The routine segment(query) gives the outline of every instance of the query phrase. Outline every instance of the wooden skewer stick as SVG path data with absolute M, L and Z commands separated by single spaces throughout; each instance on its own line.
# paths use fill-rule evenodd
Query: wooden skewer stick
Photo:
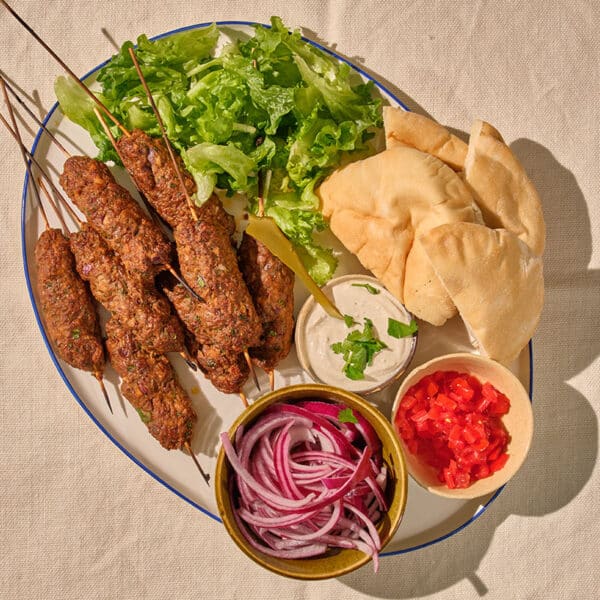
M 249 405 L 246 395 L 243 391 L 240 391 L 239 394 L 245 408 L 246 406 L 246 409 Z
M 138 61 L 133 48 L 129 47 L 129 53 L 138 75 L 161 130 L 162 136 L 179 180 L 179 182 L 186 198 L 187 203 L 192 215 L 193 220 L 197 222 L 198 218 L 196 213 L 194 203 L 186 188 L 184 178 L 167 135 L 163 121 L 159 113 Z
M 6 81 L 0 76 L 0 83 L 7 108 L 12 125 L 12 130 L 13 136 L 18 143 L 20 152 L 30 181 L 34 190 L 38 206 L 41 207 L 43 216 L 47 229 L 49 229 L 49 223 L 45 212 L 42 205 L 40 195 L 32 171 L 22 139 L 15 116 L 13 108 L 7 93 Z M 5 122 L 3 117 L 3 121 L 8 127 L 8 123 Z
M 79 229 L 83 228 L 82 227 L 83 223 L 72 208 L 66 201 L 64 197 L 61 194 L 59 199 L 62 206 L 65 207 L 70 216 L 76 224 Z M 60 219 L 60 213 L 57 206 L 51 196 L 44 183 L 41 177 L 38 181 L 41 189 L 43 190 L 45 194 L 47 199 L 52 206 L 54 211 Z M 69 231 L 65 224 L 67 232 Z
M 267 371 L 269 378 L 270 390 L 274 392 L 275 386 L 275 373 L 273 369 L 271 369 Z
M 114 414 L 111 404 L 110 399 L 105 386 L 103 376 L 101 372 L 96 371 L 96 372 L 92 373 L 99 383 L 102 392 L 107 405 L 111 413 Z
M 194 371 L 197 371 L 198 368 L 197 365 L 187 349 L 178 353 L 181 356 L 188 366 L 190 368 Z
M 48 217 L 42 202 L 38 202 L 43 218 L 46 230 L 50 230 L 51 228 Z M 38 180 L 38 187 L 42 187 L 43 186 L 43 182 L 39 178 Z M 37 193 L 38 197 L 39 197 L 39 192 Z M 63 235 L 65 233 L 64 229 L 63 231 Z
M 24 101 L 2 76 L 0 74 L 0 78 L 4 83 L 4 85 L 13 97 L 34 121 L 48 135 L 52 141 L 63 153 L 66 157 L 70 157 L 71 155 L 66 149 L 60 141 L 48 128 L 43 122 L 27 105 Z
M 209 484 L 210 477 L 203 469 L 199 463 L 192 449 L 189 441 L 187 441 L 184 446 L 189 453 L 193 460 L 197 468 L 204 479 L 207 485 L 211 485 Z
M 243 352 L 244 357 L 246 362 L 248 366 L 253 379 L 255 385 L 260 392 L 261 390 L 254 366 L 250 357 L 248 349 L 245 349 Z
M 64 206 L 70 209 L 59 190 L 45 171 L 36 159 L 19 140 L 17 135 L 1 113 L 0 115 L 0 121 L 2 123 L 24 151 L 29 160 L 35 165 L 52 190 L 61 200 Z M 68 229 L 59 211 L 57 209 L 57 216 L 65 230 L 69 230 Z M 74 216 L 74 211 L 70 213 Z
M 81 88 L 95 103 L 111 120 L 122 132 L 125 135 L 131 135 L 123 126 L 95 95 L 87 87 L 55 52 L 50 47 L 33 29 L 30 25 L 11 8 L 5 0 L 0 0 L 0 2 L 9 12 L 36 40 L 52 57 L 74 80 Z

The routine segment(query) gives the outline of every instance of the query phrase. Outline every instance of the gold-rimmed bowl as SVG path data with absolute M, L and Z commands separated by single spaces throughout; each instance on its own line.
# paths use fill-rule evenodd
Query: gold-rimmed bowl
M 392 410 L 392 421 L 398 438 L 403 447 L 410 476 L 421 486 L 433 494 L 449 498 L 464 499 L 473 499 L 492 493 L 507 483 L 521 467 L 528 453 L 533 435 L 533 415 L 531 401 L 528 393 L 519 380 L 508 368 L 493 360 L 482 356 L 468 353 L 457 353 L 437 357 L 411 371 L 402 383 L 397 393 Z M 410 388 L 427 376 L 439 371 L 452 371 L 467 373 L 474 376 L 482 383 L 489 382 L 510 400 L 510 409 L 501 419 L 510 437 L 507 452 L 510 458 L 503 467 L 490 476 L 476 481 L 466 488 L 451 489 L 439 481 L 435 470 L 414 454 L 410 452 L 395 424 L 397 416 L 402 400 Z
M 398 528 L 405 510 L 407 495 L 407 471 L 401 445 L 390 423 L 380 411 L 359 396 L 341 389 L 319 384 L 301 384 L 283 388 L 265 395 L 250 406 L 237 418 L 228 431 L 230 439 L 234 439 L 237 429 L 242 426 L 246 429 L 269 407 L 277 403 L 292 403 L 302 400 L 311 399 L 342 404 L 361 414 L 373 427 L 382 445 L 382 456 L 388 468 L 389 483 L 386 492 L 389 507 L 376 526 L 381 540 L 382 548 L 389 542 Z M 236 499 L 231 484 L 232 469 L 222 447 L 217 460 L 215 479 L 215 493 L 219 513 L 227 531 L 235 543 L 247 556 L 266 569 L 288 577 L 307 580 L 313 580 L 337 577 L 357 569 L 372 560 L 370 556 L 354 549 L 331 549 L 326 553 L 315 558 L 286 559 L 270 556 L 253 547 L 238 527 L 234 514 Z

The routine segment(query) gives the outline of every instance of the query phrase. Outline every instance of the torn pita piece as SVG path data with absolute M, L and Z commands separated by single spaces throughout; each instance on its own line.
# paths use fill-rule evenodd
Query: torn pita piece
M 383 107 L 383 114 L 384 126 L 387 149 L 399 145 L 406 145 L 417 149 L 436 157 L 456 171 L 463 171 L 468 145 L 437 122 L 419 114 L 395 107 Z
M 534 253 L 542 256 L 545 244 L 545 226 L 540 199 L 535 188 L 520 163 L 495 129 L 487 123 L 477 120 L 472 128 L 465 165 L 465 179 L 472 189 L 476 200 L 482 212 L 485 223 L 491 228 L 503 228 L 513 233 L 528 245 Z
M 414 236 L 444 223 L 476 220 L 479 214 L 471 193 L 462 179 L 439 159 L 407 146 L 397 146 L 363 160 L 355 162 L 335 171 L 319 188 L 323 214 L 329 221 L 331 230 L 348 250 L 356 255 L 364 267 L 372 272 L 414 315 L 435 325 L 440 325 L 457 312 L 447 293 L 437 278 L 429 261 L 420 247 L 413 246 Z
M 526 244 L 513 234 L 505 230 L 493 230 L 481 225 L 469 223 L 456 223 L 436 227 L 419 238 L 418 242 L 423 248 L 481 351 L 492 359 L 507 363 L 516 358 L 531 338 L 538 324 L 543 305 L 544 290 L 542 258 L 534 254 Z

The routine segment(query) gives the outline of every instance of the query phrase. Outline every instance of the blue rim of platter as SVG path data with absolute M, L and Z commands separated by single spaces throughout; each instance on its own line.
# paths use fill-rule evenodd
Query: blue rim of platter
M 220 518 L 192 500 L 161 478 L 131 453 L 113 436 L 105 428 L 92 413 L 74 389 L 62 368 L 46 335 L 34 296 L 28 267 L 25 230 L 29 177 L 26 172 L 22 197 L 21 222 L 21 235 L 22 255 L 26 284 L 36 321 L 47 349 L 56 368 L 70 392 L 83 410 L 94 423 L 108 438 L 118 448 L 140 468 L 176 495 L 206 515 L 219 522 Z M 482 515 L 503 490 L 505 486 L 501 486 L 493 495 L 473 516 L 458 527 L 443 535 L 427 542 L 395 551 L 383 552 L 380 556 L 393 556 L 418 550 L 442 541 L 458 533 Z M 362 69 L 334 51 L 312 40 L 303 37 L 302 39 L 349 66 L 385 93 L 406 110 L 411 110 L 386 87 Z M 155 36 L 151 40 L 160 39 L 181 32 L 210 26 L 212 22 L 181 27 Z M 529 396 L 532 400 L 533 384 L 533 343 L 529 341 Z M 261 25 L 269 29 L 270 25 L 247 21 L 216 21 L 218 27 L 231 25 L 248 26 Z M 34 140 L 30 153 L 34 156 L 43 131 L 41 127 Z M 108 59 L 88 72 L 82 79 L 87 79 L 108 63 Z M 58 107 L 56 102 L 43 120 L 45 126 Z

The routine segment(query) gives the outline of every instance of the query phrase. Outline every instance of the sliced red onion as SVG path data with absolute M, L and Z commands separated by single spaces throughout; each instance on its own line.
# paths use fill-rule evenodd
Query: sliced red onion
M 373 563 L 376 571 L 381 543 L 375 524 L 388 507 L 384 496 L 388 473 L 381 456 L 381 444 L 370 424 L 355 411 L 358 423 L 339 423 L 338 416 L 345 406 L 319 401 L 310 401 L 296 404 L 278 404 L 271 407 L 250 427 L 235 436 L 235 449 L 226 433 L 221 435 L 224 450 L 235 473 L 231 480 L 235 519 L 240 529 L 251 545 L 266 554 L 282 558 L 301 558 L 321 555 L 330 547 L 358 549 L 373 557 Z

